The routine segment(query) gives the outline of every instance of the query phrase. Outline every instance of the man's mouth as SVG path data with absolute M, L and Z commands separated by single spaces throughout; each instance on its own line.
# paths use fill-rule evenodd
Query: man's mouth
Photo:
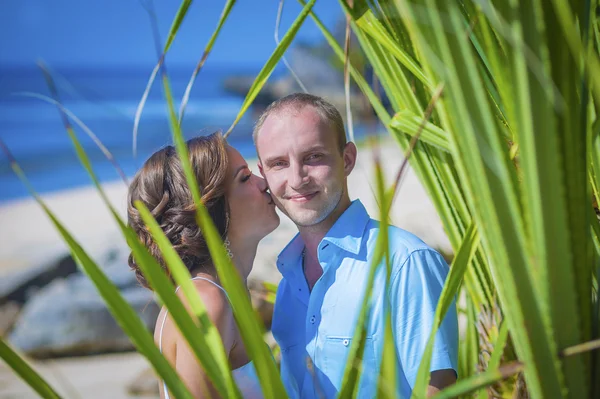
M 306 202 L 310 200 L 316 196 L 318 192 L 319 191 L 317 191 L 309 193 L 293 195 L 288 197 L 289 200 L 295 202 Z

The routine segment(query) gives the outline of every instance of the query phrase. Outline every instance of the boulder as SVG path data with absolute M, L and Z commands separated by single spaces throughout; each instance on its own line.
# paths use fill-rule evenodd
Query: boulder
M 77 272 L 78 267 L 69 254 L 37 266 L 28 268 L 19 272 L 5 276 L 0 281 L 0 304 L 12 301 L 22 304 L 25 303 L 29 296 L 39 289 L 45 286 L 57 278 L 61 278 L 66 277 Z
M 65 279 L 56 280 L 41 290 L 24 306 L 21 315 L 9 337 L 10 342 L 17 348 L 30 356 L 38 358 L 91 354 L 129 350 L 134 349 L 133 344 L 114 319 L 92 282 L 83 274 L 77 274 Z M 134 284 L 126 273 L 114 270 L 107 273 L 120 286 L 123 297 L 136 311 L 149 330 L 153 330 L 159 308 L 154 300 L 152 292 Z M 121 269 L 127 269 L 124 265 Z
M 68 277 L 79 272 L 78 266 L 69 253 L 66 253 L 45 263 L 27 268 L 16 273 L 9 274 L 0 278 L 0 305 L 11 301 L 22 305 L 39 290 L 49 284 L 56 279 Z M 134 273 L 127 267 L 127 258 L 130 250 L 124 244 L 113 243 L 108 250 L 103 250 L 98 254 L 99 250 L 93 251 L 88 253 L 120 288 L 130 287 L 137 284 Z
M 329 63 L 326 58 L 313 53 L 310 49 L 296 47 L 289 50 L 286 56 L 288 61 L 297 77 L 310 93 L 324 98 L 335 106 L 345 120 L 346 116 L 345 108 L 346 102 L 343 74 Z M 260 112 L 275 100 L 295 92 L 303 92 L 302 88 L 288 70 L 286 69 L 272 76 L 262 87 L 252 104 L 253 108 Z M 375 117 L 370 103 L 355 85 L 351 85 L 350 102 L 354 117 L 358 120 L 371 121 Z M 222 81 L 223 89 L 227 92 L 245 98 L 256 77 L 254 76 L 243 76 L 237 75 L 228 77 Z

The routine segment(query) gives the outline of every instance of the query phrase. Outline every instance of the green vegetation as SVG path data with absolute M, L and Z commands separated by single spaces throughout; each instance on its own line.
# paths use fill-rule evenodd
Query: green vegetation
M 438 397 L 474 397 L 591 398 L 600 397 L 600 308 L 598 297 L 600 226 L 593 207 L 600 202 L 600 30 L 598 0 L 464 1 L 431 0 L 413 1 L 340 1 L 361 47 L 391 105 L 387 109 L 357 69 L 347 62 L 343 48 L 310 9 L 314 3 L 300 0 L 304 8 L 255 81 L 233 126 L 247 109 L 303 23 L 315 22 L 340 61 L 347 64 L 349 73 L 416 172 L 435 205 L 456 254 L 434 319 L 437 327 L 453 297 L 458 294 L 461 314 L 468 320 L 460 345 L 460 381 Z M 174 254 L 147 210 L 139 207 L 156 240 L 160 243 L 173 275 L 192 305 L 196 318 L 190 317 L 174 295 L 174 287 L 113 209 L 112 213 L 145 273 L 223 397 L 239 397 L 219 338 L 189 280 L 189 274 Z M 229 293 L 235 315 L 267 398 L 282 398 L 285 393 L 272 357 L 262 339 L 262 330 L 239 279 L 202 204 L 194 182 L 170 92 L 168 77 L 163 70 L 162 78 L 175 143 L 197 202 L 197 221 L 206 235 L 221 281 Z M 33 192 L 128 335 L 177 397 L 189 397 L 189 393 L 155 346 L 151 337 L 118 291 Z M 340 397 L 356 397 L 364 339 L 363 324 L 358 323 Z M 56 397 L 55 392 L 0 340 L 0 356 L 43 397 Z M 386 336 L 379 391 L 381 397 L 394 397 L 394 366 L 390 323 L 386 323 Z M 381 209 L 380 220 L 386 223 L 396 187 L 384 187 L 381 166 L 377 164 L 375 180 Z M 430 353 L 426 351 L 413 393 L 414 398 L 425 398 Z M 67 122 L 66 127 L 78 154 L 100 192 L 105 197 L 77 137 Z M 191 2 L 184 1 L 174 23 L 164 50 L 164 58 Z M 389 264 L 386 235 L 379 237 L 376 268 Z M 26 182 L 17 164 L 11 160 L 14 171 Z M 360 321 L 369 317 L 365 300 Z M 207 52 L 223 24 L 220 20 Z

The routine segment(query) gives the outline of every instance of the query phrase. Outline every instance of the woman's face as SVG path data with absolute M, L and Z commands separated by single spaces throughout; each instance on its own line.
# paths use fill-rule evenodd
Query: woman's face
M 239 152 L 231 146 L 227 146 L 228 160 L 228 180 L 227 197 L 230 213 L 230 221 L 228 235 L 230 239 L 238 238 L 244 240 L 252 239 L 259 241 L 276 228 L 279 224 L 279 217 L 276 212 L 274 202 L 267 190 L 267 185 L 265 180 L 251 172 L 246 162 Z

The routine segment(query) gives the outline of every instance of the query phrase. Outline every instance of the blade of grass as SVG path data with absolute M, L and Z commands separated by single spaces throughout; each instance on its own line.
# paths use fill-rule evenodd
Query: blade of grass
M 27 385 L 37 392 L 40 397 L 48 399 L 59 399 L 60 396 L 31 366 L 0 337 L 0 356 L 13 371 L 22 379 L 27 383 Z
M 137 141 L 139 124 L 142 112 L 144 108 L 151 88 L 155 79 L 164 63 L 165 57 L 188 10 L 193 0 L 183 0 L 178 10 L 169 32 L 167 40 L 164 47 L 163 52 L 158 61 L 151 74 L 135 114 L 133 132 L 133 156 L 136 157 L 137 153 Z
M 234 398 L 241 398 L 241 394 L 235 384 L 225 349 L 218 330 L 209 319 L 204 305 L 196 290 L 188 270 L 159 225 L 150 212 L 141 201 L 137 201 L 135 205 L 159 248 L 166 263 L 174 279 L 182 290 L 194 314 L 199 317 L 200 329 L 193 330 L 186 317 L 187 330 L 180 329 L 199 359 L 205 372 L 223 397 Z M 174 293 L 173 287 L 169 285 L 161 290 L 156 290 L 165 305 L 169 304 L 169 311 L 172 317 L 177 316 L 176 309 L 182 315 L 185 310 Z M 160 284 L 161 279 L 154 277 L 155 283 Z
M 135 311 L 122 296 L 118 289 L 102 271 L 58 220 L 32 187 L 19 166 L 11 155 L 4 143 L 0 140 L 0 146 L 6 153 L 14 172 L 28 189 L 36 201 L 41 207 L 70 249 L 73 257 L 81 268 L 94 284 L 98 290 L 109 310 L 121 327 L 131 339 L 136 349 L 146 357 L 158 373 L 164 380 L 168 387 L 177 397 L 186 398 L 193 398 L 172 367 L 162 355 L 154 343 L 153 338 Z
M 523 364 L 519 362 L 514 362 L 512 363 L 506 364 L 497 369 L 474 375 L 474 376 L 461 380 L 433 396 L 432 399 L 449 399 L 459 397 L 466 397 L 465 395 L 486 387 L 503 380 L 524 370 Z
M 162 47 L 159 30 L 158 22 L 158 18 L 157 18 L 153 0 L 149 0 L 143 1 L 144 0 L 139 0 L 141 5 L 145 9 L 148 14 L 150 18 L 151 24 L 152 35 L 154 42 L 155 49 L 157 57 L 157 60 L 161 55 Z
M 212 326 L 209 319 L 203 326 L 203 330 L 196 328 L 191 318 L 185 313 L 175 294 L 175 288 L 171 285 L 164 286 L 160 296 L 164 304 L 170 304 L 170 311 L 181 332 L 188 341 L 195 354 L 202 364 L 207 364 L 207 373 L 217 388 L 223 394 L 228 397 L 236 397 L 236 392 L 231 378 L 227 387 L 227 381 L 223 382 L 223 375 L 227 376 L 227 371 L 220 371 L 212 357 L 205 356 L 210 353 L 210 348 L 218 348 L 220 342 L 208 337 L 209 344 L 204 343 L 205 331 L 209 331 Z M 88 158 L 69 125 L 66 128 L 76 149 L 78 155 L 115 219 L 131 247 L 137 248 L 134 252 L 134 256 L 138 257 L 152 265 L 157 271 L 160 267 L 137 240 L 135 234 L 127 228 L 112 206 L 107 200 L 95 174 Z M 201 309 L 195 308 L 196 315 L 202 320 L 207 320 L 206 312 L 203 307 Z M 228 359 L 220 359 L 220 368 L 229 370 Z M 144 265 L 149 264 L 140 262 L 140 267 L 148 274 L 152 274 Z M 162 287 L 156 276 L 153 281 L 157 286 Z M 186 282 L 191 278 L 188 272 Z M 194 303 L 192 298 L 189 302 Z M 179 281 L 185 278 L 181 277 Z M 58 104 L 61 109 L 62 105 Z
M 462 362 L 463 368 L 459 370 L 461 378 L 469 377 L 475 374 L 479 357 L 480 350 L 479 347 L 479 339 L 477 327 L 478 313 L 472 301 L 467 301 L 467 317 L 466 336 L 459 346 L 459 350 L 462 354 L 463 364 Z
M 376 275 L 381 266 L 382 262 L 385 262 L 386 270 L 390 270 L 388 231 L 387 219 L 389 220 L 381 162 L 376 154 L 375 159 L 375 170 L 377 194 L 381 204 L 380 206 L 381 218 L 380 216 L 379 234 L 377 238 L 375 249 L 367 279 L 367 283 L 357 321 L 345 368 L 340 391 L 338 395 L 338 399 L 348 399 L 357 397 L 359 393 L 359 388 L 362 359 L 366 340 L 366 323 L 370 316 L 371 309 L 370 303 L 373 286 Z
M 280 45 L 279 30 L 281 18 L 283 12 L 284 0 L 280 0 L 278 10 L 275 26 L 274 37 L 276 45 Z M 296 82 L 303 92 L 308 93 L 308 91 L 305 86 L 302 82 L 286 59 L 284 54 L 281 59 L 284 63 L 286 67 Z
M 498 337 L 494 345 L 494 349 L 491 357 L 488 363 L 488 369 L 493 370 L 497 369 L 500 365 L 506 344 L 509 336 L 508 325 L 507 321 L 502 321 L 498 335 Z
M 351 41 L 350 16 L 351 15 L 347 15 L 346 18 L 345 36 L 344 53 L 344 68 L 343 72 L 344 80 L 344 93 L 345 97 L 346 117 L 346 123 L 349 140 L 353 142 L 355 141 L 354 134 L 354 130 L 352 114 L 350 102 L 350 77 L 348 65 L 349 63 L 349 57 Z
M 411 165 L 432 199 L 441 217 L 453 248 L 457 251 L 466 228 L 471 223 L 471 216 L 466 204 L 463 191 L 456 180 L 456 175 L 451 166 L 453 162 L 447 155 L 425 144 L 425 141 L 417 144 Z M 402 72 L 395 68 L 387 68 L 388 65 L 394 64 L 395 60 L 387 55 L 383 50 L 375 50 L 373 45 L 369 44 L 372 40 L 362 37 L 360 31 L 356 33 L 361 44 L 376 72 L 385 76 L 382 80 L 387 93 L 395 107 L 400 108 L 400 112 L 407 108 L 413 109 L 415 113 L 419 114 L 423 112 L 416 103 L 429 101 L 429 95 L 422 94 L 417 101 L 412 91 L 421 87 L 417 84 L 411 87 L 406 86 L 407 82 L 400 84 L 393 83 L 398 77 L 402 79 Z M 485 297 L 490 301 L 492 297 L 487 262 L 480 253 L 476 258 L 473 268 L 468 269 L 466 280 L 470 287 L 471 294 L 478 296 L 477 303 L 483 303 Z M 388 128 L 388 130 L 404 151 L 410 145 L 404 136 Z M 368 86 L 364 87 L 359 85 L 369 99 Z M 410 48 L 412 43 L 408 40 L 404 47 Z M 353 75 L 357 82 L 361 79 L 360 75 Z M 402 92 L 409 92 L 403 96 L 396 95 Z M 319 25 L 323 32 L 327 36 L 326 30 Z M 330 45 L 334 47 L 336 42 L 330 41 Z M 383 120 L 387 120 L 390 116 L 385 115 Z M 476 280 L 480 285 L 473 285 Z M 399 26 L 399 32 L 404 29 Z
M 471 218 L 464 199 L 462 191 L 456 181 L 455 173 L 451 171 L 449 165 L 453 161 L 434 151 L 430 152 L 425 145 L 418 143 L 413 158 L 412 166 L 426 189 L 441 216 L 453 247 L 457 249 L 461 241 L 464 230 L 469 223 Z M 350 64 L 350 71 L 356 83 L 367 97 L 381 120 L 387 126 L 390 118 L 378 97 L 373 92 L 362 76 Z M 472 292 L 482 298 L 492 298 L 491 291 L 487 282 L 489 278 L 483 277 L 487 272 L 486 262 L 482 255 L 478 255 L 473 269 L 469 269 L 466 281 L 474 281 L 471 275 L 475 272 L 483 285 L 483 291 L 472 286 Z M 315 14 L 311 13 L 312 18 L 322 32 L 327 41 L 339 59 L 343 60 L 343 52 L 331 34 Z M 369 53 L 368 40 L 361 40 L 361 30 L 355 31 L 364 50 L 378 74 L 386 67 L 376 59 L 381 53 Z M 387 83 L 392 82 L 399 73 L 393 71 L 388 78 L 382 80 L 388 94 L 393 101 L 396 93 L 411 89 L 404 89 L 396 85 L 388 86 Z M 409 145 L 408 140 L 405 140 L 404 135 L 400 135 L 388 128 L 388 130 L 405 152 Z M 405 100 L 396 99 L 396 104 L 414 104 L 415 100 L 410 94 Z M 404 109 L 407 105 L 403 105 L 399 108 Z M 388 56 L 387 63 L 392 60 Z M 416 112 L 422 112 L 418 108 Z M 299 0 L 301 4 L 305 3 Z
M 386 316 L 385 325 L 383 350 L 377 389 L 377 398 L 397 398 L 397 361 L 395 345 L 393 334 L 393 329 L 391 319 L 391 312 L 388 312 Z
M 223 242 L 207 210 L 201 200 L 199 187 L 192 169 L 187 149 L 175 111 L 168 77 L 164 70 L 162 76 L 164 92 L 169 114 L 170 125 L 176 150 L 183 168 L 187 183 L 191 191 L 196 207 L 196 220 L 206 240 L 212 259 L 220 280 L 228 295 L 246 350 L 256 369 L 263 392 L 265 398 L 280 398 L 286 396 L 284 387 L 268 347 L 264 342 L 262 324 L 253 309 L 245 287 L 238 272 L 227 255 Z
M 184 112 L 188 102 L 192 87 L 196 78 L 207 59 L 218 36 L 224 24 L 227 19 L 236 0 L 228 0 L 223 9 L 217 26 L 204 50 L 203 54 L 194 71 L 187 86 L 179 108 L 179 123 L 181 124 L 184 116 Z
M 581 128 L 581 98 L 577 90 L 582 81 L 577 77 L 579 68 L 569 55 L 568 45 L 560 31 L 549 28 L 558 25 L 550 4 L 538 0 L 520 4 L 515 11 L 515 20 L 521 22 L 523 42 L 536 54 L 545 67 L 543 73 L 557 84 L 559 102 L 545 96 L 544 88 L 526 66 L 522 52 L 514 52 L 516 85 L 519 96 L 517 119 L 520 129 L 520 164 L 524 179 L 523 203 L 530 235 L 530 248 L 538 266 L 531 269 L 542 296 L 543 315 L 557 348 L 573 345 L 589 338 L 589 317 L 581 316 L 591 313 L 588 277 L 583 277 L 590 264 L 588 257 L 589 221 L 586 212 L 591 208 L 585 205 L 589 198 L 587 183 L 586 130 Z M 554 357 L 555 368 L 561 367 L 560 380 L 572 397 L 588 397 L 584 359 L 580 357 L 561 361 Z M 540 131 L 546 132 L 542 137 Z
M 586 77 L 589 81 L 592 94 L 596 103 L 600 103 L 600 58 L 597 53 L 594 53 L 591 46 L 585 46 L 582 38 L 579 33 L 578 25 L 583 21 L 577 21 L 571 6 L 571 2 L 563 0 L 552 0 L 550 3 L 552 4 L 558 23 L 562 30 L 562 36 L 565 40 L 572 55 L 572 60 L 579 65 L 583 61 L 585 67 Z
M 352 15 L 358 27 L 382 45 L 386 49 L 409 71 L 421 82 L 432 91 L 436 87 L 425 75 L 417 62 L 399 46 L 397 41 L 392 37 L 389 34 L 373 14 L 371 10 L 367 10 L 361 15 Z
M 192 0 L 183 0 L 178 10 L 170 28 L 169 32 L 163 51 L 163 57 L 168 51 L 187 13 L 190 6 L 191 6 Z
M 250 106 L 262 88 L 273 71 L 275 67 L 289 46 L 311 10 L 316 0 L 312 0 L 306 4 L 294 22 L 259 73 L 248 92 L 240 110 L 234 121 L 225 134 L 226 139 Z
M 455 298 L 467 267 L 471 262 L 480 241 L 479 235 L 475 225 L 471 224 L 466 233 L 462 244 L 451 265 L 449 273 L 440 295 L 434 316 L 432 330 L 428 339 L 413 388 L 412 395 L 413 398 L 425 398 L 430 377 L 430 365 L 433 352 L 433 346 L 437 331 L 443 320 L 447 311 Z
M 108 200 L 91 165 L 89 158 L 78 140 L 65 115 L 61 115 L 66 122 L 65 127 L 74 146 L 79 159 L 91 178 L 100 195 L 109 209 L 111 213 L 129 244 L 133 248 L 135 258 L 142 259 L 147 263 L 140 264 L 140 268 L 144 269 L 152 277 L 152 270 L 158 270 L 161 268 L 138 240 L 134 232 L 125 225 L 112 205 Z M 200 340 L 200 345 L 197 341 L 205 336 L 204 332 L 198 329 L 187 313 L 181 311 L 182 306 L 175 294 L 175 290 L 171 283 L 162 286 L 163 280 L 156 280 L 156 277 L 153 281 L 159 287 L 163 287 L 162 298 L 165 303 L 170 303 L 173 310 L 174 319 L 183 334 L 192 346 L 192 349 L 202 364 L 202 359 L 207 359 L 208 350 L 206 352 L 207 345 Z M 211 366 L 209 375 L 215 383 L 216 388 L 222 388 L 223 384 L 220 374 L 215 373 L 216 368 Z M 197 315 L 202 320 L 208 319 L 205 312 L 198 311 Z M 235 387 L 229 389 L 229 391 L 222 389 L 225 394 L 231 393 L 236 394 Z M 226 366 L 222 366 L 228 368 L 228 359 L 220 361 Z M 208 320 L 208 327 L 205 320 L 205 329 L 210 329 L 210 320 Z M 51 76 L 47 76 L 49 84 L 53 84 Z M 100 289 L 96 280 L 93 280 L 94 284 Z M 214 347 L 219 342 L 210 342 Z M 150 270 L 144 265 L 150 265 Z M 230 385 L 234 384 L 230 381 Z M 208 360 L 211 360 L 209 355 Z
M 396 129 L 413 137 L 420 131 L 420 140 L 443 151 L 450 152 L 447 138 L 448 134 L 442 129 L 430 122 L 425 122 L 423 127 L 423 118 L 415 114 L 407 109 L 405 109 L 395 114 L 389 124 L 389 128 Z
M 456 148 L 456 160 L 460 177 L 472 201 L 484 248 L 495 247 L 489 253 L 495 280 L 504 282 L 497 285 L 503 305 L 508 309 L 507 316 L 517 351 L 524 362 L 529 385 L 533 395 L 551 397 L 560 395 L 560 370 L 557 366 L 554 340 L 548 330 L 537 289 L 532 279 L 526 238 L 516 186 L 516 177 L 509 160 L 506 148 L 498 131 L 473 58 L 472 49 L 466 38 L 457 33 L 451 36 L 440 27 L 442 14 L 458 33 L 463 29 L 457 8 L 454 3 L 434 4 L 432 0 L 426 10 L 428 14 L 427 27 L 414 25 L 415 18 L 410 7 L 403 7 L 410 13 L 411 29 L 417 40 L 424 45 L 433 44 L 444 60 L 445 69 L 437 73 L 442 73 L 448 84 L 448 101 L 438 108 L 444 129 L 452 133 L 451 145 Z M 422 33 L 431 28 L 431 35 L 423 37 Z
M 88 126 L 70 110 L 56 100 L 40 94 L 28 92 L 20 92 L 14 94 L 16 95 L 34 98 L 44 101 L 57 107 L 61 113 L 63 113 L 67 116 L 89 136 L 92 140 L 100 149 L 116 170 L 124 183 L 128 186 L 129 184 L 128 179 L 120 166 L 114 157 L 110 152 Z M 68 120 L 65 120 L 67 129 L 72 129 L 72 127 Z
M 573 347 L 566 348 L 561 351 L 560 354 L 561 357 L 567 357 L 577 355 L 596 350 L 600 350 L 600 339 L 596 339 L 588 342 L 572 346 Z

